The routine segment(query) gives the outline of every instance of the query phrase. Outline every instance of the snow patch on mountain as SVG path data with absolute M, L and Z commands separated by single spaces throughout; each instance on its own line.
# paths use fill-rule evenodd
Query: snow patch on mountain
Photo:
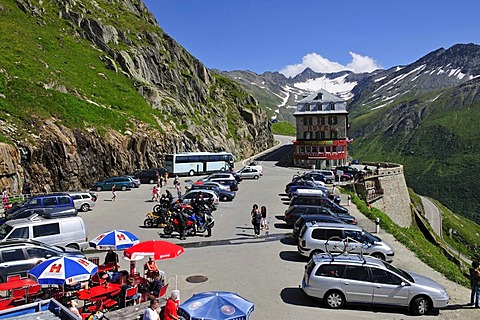
M 326 76 L 318 77 L 320 78 L 310 79 L 304 82 L 298 82 L 294 84 L 295 87 L 307 91 L 314 92 L 320 89 L 324 89 L 331 93 L 336 95 L 343 99 L 347 100 L 352 98 L 354 96 L 351 90 L 357 85 L 357 81 L 351 82 L 347 81 L 346 79 L 348 75 L 346 74 L 336 78 L 331 79 Z

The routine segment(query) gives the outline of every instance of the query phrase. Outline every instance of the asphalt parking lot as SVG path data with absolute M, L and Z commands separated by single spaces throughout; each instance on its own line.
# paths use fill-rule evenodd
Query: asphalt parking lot
M 103 232 L 114 229 L 123 229 L 133 232 L 142 240 L 162 239 L 185 246 L 185 253 L 176 259 L 157 261 L 160 268 L 165 271 L 171 289 L 179 287 L 182 302 L 194 293 L 213 290 L 232 291 L 255 303 L 255 310 L 250 319 L 315 319 L 319 318 L 346 319 L 405 319 L 416 318 L 403 309 L 375 308 L 368 306 L 349 306 L 340 310 L 328 310 L 321 302 L 309 300 L 299 288 L 306 262 L 296 251 L 296 245 L 290 237 L 291 230 L 280 219 L 287 206 L 283 203 L 288 199 L 284 193 L 285 184 L 290 181 L 296 170 L 277 166 L 279 155 L 272 151 L 262 162 L 265 176 L 258 180 L 246 180 L 241 183 L 234 202 L 222 202 L 214 213 L 215 223 L 211 239 L 201 236 L 189 237 L 183 242 L 174 234 L 174 238 L 164 237 L 161 229 L 156 228 L 148 229 L 143 227 L 143 221 L 147 212 L 151 210 L 154 203 L 150 201 L 152 185 L 142 185 L 140 188 L 125 192 L 117 191 L 117 201 L 111 202 L 111 192 L 100 192 L 96 206 L 92 211 L 79 214 L 85 219 L 90 239 Z M 389 235 L 382 232 L 378 235 L 393 246 L 396 254 L 393 264 L 429 276 L 446 287 L 451 297 L 451 308 L 439 312 L 434 317 L 440 319 L 479 319 L 477 310 L 462 307 L 469 298 L 469 290 L 452 283 L 422 263 L 409 251 L 397 242 Z M 257 240 L 254 236 L 249 215 L 253 203 L 267 206 L 269 229 Z M 349 207 L 359 221 L 359 225 L 369 231 L 374 231 L 374 225 L 351 206 Z M 196 283 L 187 282 L 187 277 L 202 275 L 207 281 Z M 87 256 L 105 256 L 104 252 L 89 252 Z M 137 269 L 141 269 L 146 260 L 137 261 Z M 128 261 L 121 261 L 122 268 L 128 269 Z M 167 187 L 173 191 L 172 178 Z M 344 197 L 341 204 L 347 204 Z

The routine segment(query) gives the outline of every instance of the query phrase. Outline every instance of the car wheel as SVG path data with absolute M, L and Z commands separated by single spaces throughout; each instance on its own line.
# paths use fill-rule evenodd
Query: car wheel
M 370 255 L 373 257 L 384 261 L 385 261 L 386 258 L 385 257 L 382 253 L 374 253 Z
M 190 176 L 194 176 L 195 172 L 194 170 L 190 170 L 189 173 Z
M 82 204 L 80 208 L 80 211 L 85 212 L 89 211 L 90 207 L 89 204 L 85 204 L 87 203 L 83 204 Z
M 258 174 L 257 176 L 256 174 L 254 177 L 255 180 L 258 180 L 259 178 Z
M 102 187 L 100 186 L 99 186 L 95 189 L 99 192 L 102 191 Z
M 228 201 L 229 199 L 227 198 L 229 197 L 225 195 L 221 197 L 221 200 L 224 201 Z
M 345 298 L 343 294 L 339 291 L 333 290 L 335 291 L 330 291 L 325 294 L 324 298 L 324 302 L 327 306 L 329 308 L 333 309 L 337 309 L 341 308 L 344 304 L 345 302 Z
M 149 180 L 149 184 L 154 184 L 155 182 L 155 180 L 151 179 Z
M 418 315 L 422 315 L 426 314 L 429 310 L 430 306 L 430 304 L 427 298 L 425 297 L 417 297 L 412 301 L 411 308 L 413 314 Z
M 332 182 L 331 178 L 330 180 L 329 178 L 326 182 L 327 184 L 331 184 Z
M 69 244 L 65 247 L 73 249 L 80 250 L 80 248 L 78 244 Z
M 122 191 L 126 191 L 127 189 L 127 187 L 126 186 L 122 186 L 121 189 Z

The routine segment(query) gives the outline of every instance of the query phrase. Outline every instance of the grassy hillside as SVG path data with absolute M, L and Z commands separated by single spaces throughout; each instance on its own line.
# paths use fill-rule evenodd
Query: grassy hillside
M 480 204 L 477 200 L 479 189 L 480 172 L 473 169 L 472 164 L 480 162 L 480 132 L 477 128 L 480 118 L 480 98 L 477 94 L 479 85 L 476 81 L 462 86 L 428 94 L 414 99 L 398 101 L 386 107 L 352 117 L 350 135 L 356 138 L 349 147 L 352 157 L 365 161 L 388 161 L 404 164 L 407 183 L 416 193 L 429 196 L 440 201 L 453 211 L 480 223 Z
M 3 1 L 3 16 L 0 20 L 0 30 L 16 30 L 12 32 L 0 32 L 0 97 L 1 120 L 18 125 L 19 130 L 22 122 L 29 122 L 45 118 L 52 117 L 66 126 L 73 128 L 85 128 L 92 127 L 102 130 L 107 127 L 122 131 L 133 126 L 132 119 L 137 119 L 158 128 L 154 115 L 161 116 L 138 93 L 132 81 L 122 73 L 106 69 L 100 58 L 104 53 L 94 48 L 91 43 L 74 35 L 70 26 L 63 20 L 58 18 L 58 7 L 48 5 L 52 2 L 45 1 L 45 15 L 40 18 L 34 18 L 18 9 L 14 1 Z M 128 15 L 123 13 L 121 22 L 128 22 Z M 2 135 L 2 140 L 9 141 Z M 20 129 L 18 134 L 22 134 Z

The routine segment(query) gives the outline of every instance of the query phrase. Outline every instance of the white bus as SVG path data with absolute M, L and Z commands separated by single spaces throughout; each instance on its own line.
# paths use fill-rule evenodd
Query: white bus
M 223 152 L 214 153 L 208 152 L 190 152 L 186 153 L 170 154 L 165 156 L 165 167 L 170 174 L 187 175 L 203 174 L 227 170 L 234 165 L 235 159 L 231 153 Z

